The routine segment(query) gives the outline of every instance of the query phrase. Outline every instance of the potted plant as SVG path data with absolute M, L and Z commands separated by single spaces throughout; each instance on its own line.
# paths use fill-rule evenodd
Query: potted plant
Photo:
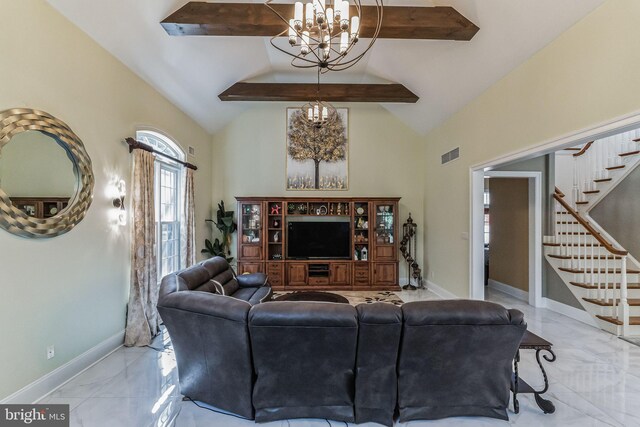
M 219 256 L 224 257 L 229 263 L 234 259 L 231 256 L 231 249 L 232 235 L 237 229 L 237 224 L 233 221 L 234 211 L 227 211 L 222 200 L 218 205 L 218 209 L 216 215 L 216 220 L 208 219 L 205 221 L 215 224 L 216 228 L 222 233 L 221 239 L 217 238 L 212 242 L 208 239 L 205 240 L 205 248 L 201 250 L 201 254 L 205 254 L 210 257 Z

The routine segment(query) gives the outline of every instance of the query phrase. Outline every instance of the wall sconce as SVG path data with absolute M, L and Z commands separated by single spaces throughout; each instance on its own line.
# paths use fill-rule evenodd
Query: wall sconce
M 117 213 L 117 221 L 118 225 L 126 225 L 126 211 L 125 207 L 126 185 L 124 180 L 120 180 L 113 183 L 114 189 L 114 197 L 112 202 L 114 207 L 118 210 Z

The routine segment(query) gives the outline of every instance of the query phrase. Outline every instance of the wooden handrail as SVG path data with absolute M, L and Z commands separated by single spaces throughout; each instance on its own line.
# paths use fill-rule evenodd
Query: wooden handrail
M 565 195 L 556 185 L 555 190 L 555 194 L 559 195 L 561 197 L 565 197 Z
M 577 153 L 572 155 L 575 157 L 577 157 L 581 156 L 587 152 L 592 145 L 593 145 L 594 141 L 590 141 Z
M 628 251 L 617 249 L 606 240 L 586 221 L 558 194 L 557 193 L 553 195 L 554 199 L 560 203 L 575 219 L 591 233 L 591 235 L 611 253 L 615 255 L 625 256 L 628 255 Z

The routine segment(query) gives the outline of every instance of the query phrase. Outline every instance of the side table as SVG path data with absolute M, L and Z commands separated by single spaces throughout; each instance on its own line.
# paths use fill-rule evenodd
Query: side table
M 543 366 L 541 358 L 541 352 L 546 352 L 550 355 L 544 354 L 542 356 L 546 362 L 555 362 L 556 356 L 552 349 L 552 344 L 544 339 L 528 331 L 526 331 L 521 342 L 514 361 L 514 372 L 512 376 L 511 386 L 511 390 L 513 394 L 514 412 L 519 414 L 519 403 L 517 399 L 517 394 L 523 394 L 530 393 L 534 394 L 536 403 L 545 414 L 549 414 L 555 412 L 555 405 L 550 401 L 541 396 L 549 390 L 549 384 L 547 374 Z M 542 390 L 536 390 L 520 377 L 519 378 L 518 365 L 520 361 L 520 350 L 536 350 L 536 360 L 542 373 L 544 381 L 544 386 Z

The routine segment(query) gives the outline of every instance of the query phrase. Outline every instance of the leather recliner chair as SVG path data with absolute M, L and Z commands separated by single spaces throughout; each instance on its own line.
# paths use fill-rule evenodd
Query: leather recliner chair
M 401 422 L 436 419 L 457 416 L 482 416 L 508 420 L 506 409 L 508 405 L 513 361 L 526 327 L 522 312 L 515 310 L 508 310 L 497 304 L 481 301 L 459 300 L 410 302 L 402 306 L 404 320 L 398 367 L 398 403 Z
M 253 364 L 251 356 L 248 328 L 248 314 L 252 305 L 269 299 L 272 293 L 264 274 L 245 275 L 237 277 L 224 258 L 217 257 L 162 278 L 157 308 L 170 335 L 176 355 L 181 393 L 190 398 L 209 403 L 219 408 L 253 420 L 252 392 L 253 388 Z

